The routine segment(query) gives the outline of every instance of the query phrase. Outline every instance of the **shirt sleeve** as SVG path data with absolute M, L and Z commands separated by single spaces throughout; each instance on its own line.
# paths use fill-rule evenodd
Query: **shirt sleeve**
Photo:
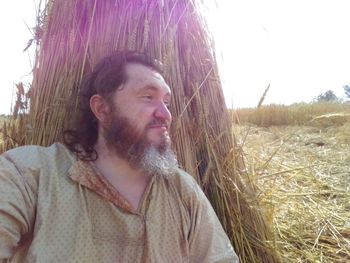
M 21 171 L 10 158 L 9 158 L 4 155 L 0 155 L 0 262 L 5 262 L 5 259 L 11 258 L 20 244 L 25 241 L 26 236 L 32 232 L 34 222 L 36 197 L 33 191 L 33 185 L 30 184 Z
M 194 182 L 194 191 L 191 199 L 191 223 L 189 241 L 190 262 L 223 263 L 238 263 L 239 261 L 237 256 L 235 253 L 230 241 L 225 232 L 210 203 L 196 182 Z

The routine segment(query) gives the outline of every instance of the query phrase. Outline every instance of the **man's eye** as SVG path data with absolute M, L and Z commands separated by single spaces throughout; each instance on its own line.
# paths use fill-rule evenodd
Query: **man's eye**
M 144 99 L 151 100 L 153 98 L 152 95 L 144 95 L 143 97 Z
M 165 106 L 169 109 L 170 109 L 170 102 L 164 102 Z

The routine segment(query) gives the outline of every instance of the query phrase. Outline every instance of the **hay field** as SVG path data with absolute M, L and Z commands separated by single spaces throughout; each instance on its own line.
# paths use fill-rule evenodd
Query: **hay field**
M 266 213 L 270 224 L 273 224 L 278 247 L 284 262 L 350 262 L 350 121 L 341 125 L 330 127 L 321 125 L 305 126 L 279 126 L 261 127 L 250 125 L 235 125 L 234 130 L 237 139 L 245 154 L 246 167 L 258 190 L 259 200 L 263 209 Z

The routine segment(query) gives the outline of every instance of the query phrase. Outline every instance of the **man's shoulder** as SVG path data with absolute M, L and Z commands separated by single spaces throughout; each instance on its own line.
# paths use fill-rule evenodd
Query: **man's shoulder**
M 174 175 L 168 178 L 171 180 L 175 183 L 178 184 L 182 184 L 189 187 L 192 187 L 197 184 L 196 180 L 188 173 L 184 170 L 180 168 L 177 168 L 176 173 L 174 173 Z
M 194 198 L 197 199 L 198 197 L 202 197 L 203 192 L 197 182 L 194 178 L 194 177 L 189 174 L 185 171 L 179 168 L 176 173 L 168 178 L 169 182 L 173 185 L 176 190 L 184 199 L 189 200 Z
M 74 161 L 74 156 L 65 146 L 59 143 L 46 147 L 30 145 L 12 149 L 0 155 L 0 179 L 10 180 L 14 181 L 18 185 L 25 185 L 30 187 L 32 193 L 38 193 L 38 185 L 47 186 L 58 178 L 65 178 L 62 175 L 66 174 Z M 43 182 L 40 185 L 39 182 Z
M 48 147 L 33 145 L 28 145 L 14 148 L 3 153 L 1 156 L 14 163 L 20 164 L 22 166 L 35 166 L 35 164 L 51 162 L 52 161 L 63 158 L 66 159 L 66 158 L 70 159 L 74 158 L 72 153 L 61 143 L 55 143 Z

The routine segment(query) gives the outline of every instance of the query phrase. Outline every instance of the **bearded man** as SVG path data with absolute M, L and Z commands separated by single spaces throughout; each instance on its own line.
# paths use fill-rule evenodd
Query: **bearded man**
M 103 59 L 87 77 L 80 89 L 78 113 L 72 129 L 65 131 L 64 144 L 56 143 L 49 147 L 27 146 L 8 151 L 0 157 L 0 262 L 64 262 L 238 262 L 237 257 L 213 209 L 194 179 L 178 167 L 176 157 L 171 148 L 171 141 L 169 136 L 171 91 L 161 74 L 160 63 L 143 55 L 131 52 L 120 52 Z

